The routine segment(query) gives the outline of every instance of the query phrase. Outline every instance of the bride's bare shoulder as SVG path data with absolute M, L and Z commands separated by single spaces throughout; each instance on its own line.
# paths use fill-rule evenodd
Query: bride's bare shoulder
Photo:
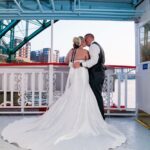
M 88 52 L 88 50 L 83 48 L 81 48 L 79 49 L 83 52 Z
M 83 49 L 85 58 L 87 60 L 90 58 L 89 53 L 90 52 L 86 49 Z
M 90 52 L 86 49 L 84 49 L 82 50 L 86 53 L 88 53 Z

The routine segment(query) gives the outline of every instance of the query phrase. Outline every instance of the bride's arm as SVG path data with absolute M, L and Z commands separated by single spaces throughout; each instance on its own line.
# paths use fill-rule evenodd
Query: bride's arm
M 71 54 L 72 50 L 72 48 L 68 53 L 65 59 L 65 63 L 69 64 Z

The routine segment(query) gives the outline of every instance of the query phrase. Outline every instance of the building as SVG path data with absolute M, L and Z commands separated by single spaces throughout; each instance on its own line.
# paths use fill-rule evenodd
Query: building
M 50 49 L 51 48 L 43 48 L 43 49 L 40 54 L 40 61 L 43 62 L 48 62 L 48 56 Z
M 65 61 L 65 56 L 61 56 L 60 58 L 59 56 L 59 61 L 60 63 L 64 63 Z
M 16 60 L 25 61 L 26 62 L 30 62 L 30 57 L 31 47 L 31 43 L 29 42 L 27 43 L 20 49 L 16 52 Z M 15 39 L 14 46 L 16 46 L 23 41 L 21 40 L 23 39 Z
M 53 61 L 58 62 L 59 62 L 59 57 L 60 53 L 59 50 L 54 50 L 54 56 Z
M 41 50 L 31 51 L 31 60 L 35 62 L 48 62 L 48 57 L 50 52 L 50 59 L 52 54 L 51 53 L 51 49 L 49 48 L 44 48 Z M 59 50 L 54 50 L 53 53 L 53 62 L 59 62 Z

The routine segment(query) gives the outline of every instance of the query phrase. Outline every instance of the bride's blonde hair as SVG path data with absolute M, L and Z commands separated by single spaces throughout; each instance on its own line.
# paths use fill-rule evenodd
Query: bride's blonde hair
M 81 36 L 77 37 L 74 37 L 73 40 L 73 44 L 74 48 L 79 48 L 81 46 L 81 42 L 83 39 L 83 37 Z

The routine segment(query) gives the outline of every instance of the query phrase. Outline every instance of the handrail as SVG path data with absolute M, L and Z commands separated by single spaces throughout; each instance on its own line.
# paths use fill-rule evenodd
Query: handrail
M 48 65 L 61 66 L 66 66 L 69 64 L 65 63 L 56 63 L 58 62 L 46 63 L 47 62 L 43 63 L 39 62 L 41 63 L 32 62 L 34 63 L 4 63 L 0 64 L 0 68 L 2 66 L 35 66 L 33 65 L 38 66 L 44 66 Z M 136 66 L 122 65 L 104 65 L 109 69 L 113 68 L 111 69 L 116 68 L 116 69 L 123 68 L 131 68 L 135 69 L 136 67 Z

